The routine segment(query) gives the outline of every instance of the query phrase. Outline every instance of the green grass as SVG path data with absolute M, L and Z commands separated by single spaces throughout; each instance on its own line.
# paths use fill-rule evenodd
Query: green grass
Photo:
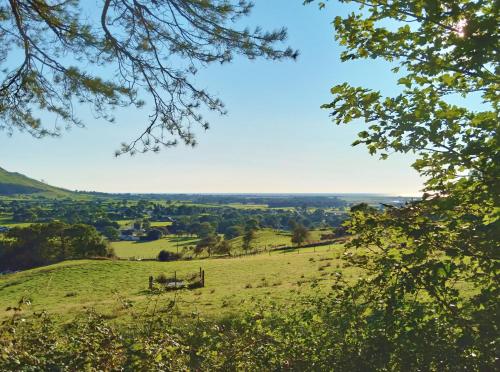
M 114 222 L 116 222 L 120 225 L 120 229 L 121 228 L 133 227 L 132 226 L 135 220 L 131 220 L 133 219 L 129 220 L 118 220 Z M 170 222 L 160 221 L 150 221 L 151 227 L 155 227 L 159 226 L 161 227 L 165 226 L 169 226 L 173 223 Z
M 172 222 L 158 221 L 151 221 L 150 223 L 151 227 L 163 227 L 172 225 Z
M 112 242 L 111 245 L 114 249 L 116 255 L 120 258 L 132 258 L 145 259 L 156 258 L 158 254 L 161 250 L 165 250 L 173 252 L 177 252 L 177 246 L 180 253 L 183 249 L 196 244 L 198 240 L 197 238 L 169 236 L 155 241 L 147 242 L 134 242 L 128 241 Z
M 33 222 L 23 222 L 21 223 L 13 222 L 11 218 L 13 217 L 9 214 L 0 214 L 0 226 L 13 227 L 25 227 L 33 224 Z
M 257 230 L 255 240 L 252 241 L 252 248 L 260 250 L 265 249 L 263 248 L 272 249 L 281 246 L 288 246 L 292 245 L 291 240 L 291 233 L 287 231 L 278 231 L 270 229 Z M 231 240 L 231 244 L 236 251 L 241 251 L 243 242 L 242 241 L 243 237 L 239 237 Z M 315 242 L 320 240 L 320 235 L 325 232 L 317 230 L 310 231 L 310 238 L 311 242 Z
M 126 258 L 147 259 L 156 258 L 158 254 L 161 250 L 166 250 L 172 252 L 186 253 L 187 256 L 190 256 L 189 247 L 196 245 L 198 238 L 169 236 L 159 240 L 148 242 L 134 242 L 128 241 L 112 242 L 111 244 L 118 258 Z M 270 249 L 285 245 L 291 245 L 291 237 L 289 232 L 270 230 L 272 229 L 263 229 L 256 232 L 256 237 L 252 244 L 252 249 L 261 250 L 265 248 Z M 234 253 L 239 253 L 243 252 L 242 245 L 242 236 L 231 240 L 232 249 Z M 311 241 L 319 241 L 319 235 L 324 232 L 319 231 L 311 231 Z
M 73 193 L 71 191 L 49 185 L 31 178 L 19 173 L 7 171 L 0 167 L 0 191 L 6 188 L 5 190 L 11 190 L 6 194 L 12 193 L 16 190 L 19 190 L 14 193 L 25 194 L 33 194 L 49 197 L 61 198 L 64 197 L 71 197 Z
M 164 294 L 157 299 L 156 305 L 160 311 L 165 308 L 176 295 L 176 302 L 184 313 L 189 314 L 194 311 L 209 317 L 216 317 L 254 307 L 257 301 L 274 301 L 284 303 L 294 300 L 298 294 L 310 291 L 310 284 L 315 281 L 325 290 L 331 285 L 336 271 L 342 270 L 347 278 L 356 278 L 359 272 L 352 268 L 342 269 L 341 246 L 327 247 L 302 249 L 298 252 L 265 254 L 227 259 L 209 259 L 173 262 L 92 260 L 70 261 L 17 273 L 0 276 L 0 318 L 8 316 L 7 307 L 15 305 L 23 296 L 31 302 L 30 310 L 37 311 L 46 310 L 67 318 L 86 308 L 94 308 L 110 316 L 126 319 L 135 312 L 142 311 L 153 304 L 148 287 L 148 276 L 163 273 L 171 276 L 175 271 L 178 277 L 197 272 L 201 266 L 206 272 L 206 287 L 194 290 L 183 290 Z M 132 307 L 125 309 L 123 299 L 131 301 Z

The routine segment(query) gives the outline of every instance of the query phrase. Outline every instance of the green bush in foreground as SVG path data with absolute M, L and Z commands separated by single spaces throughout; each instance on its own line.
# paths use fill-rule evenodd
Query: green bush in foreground
M 396 318 L 388 319 L 380 309 L 369 308 L 370 304 L 359 300 L 369 296 L 361 286 L 347 286 L 339 275 L 330 296 L 305 296 L 299 306 L 257 306 L 255 311 L 216 322 L 195 318 L 189 319 L 173 317 L 175 305 L 169 304 L 171 310 L 138 316 L 126 325 L 119 326 L 93 311 L 81 315 L 69 324 L 61 325 L 45 313 L 22 319 L 18 314 L 0 327 L 0 370 L 14 371 L 49 370 L 54 371 L 75 370 L 180 371 L 184 370 L 257 371 L 287 370 L 296 371 L 402 371 L 426 370 L 443 371 L 458 371 L 493 370 L 495 365 L 495 345 L 481 342 L 478 335 L 467 341 L 454 325 L 454 320 L 440 315 L 432 315 L 431 308 L 411 306 L 401 308 Z

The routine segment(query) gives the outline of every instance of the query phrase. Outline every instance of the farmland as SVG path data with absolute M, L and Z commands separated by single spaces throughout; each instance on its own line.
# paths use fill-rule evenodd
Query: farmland
M 122 258 L 151 259 L 156 258 L 161 249 L 177 253 L 185 253 L 186 256 L 191 256 L 189 248 L 195 245 L 199 239 L 195 237 L 177 236 L 170 235 L 159 240 L 146 242 L 121 241 L 111 243 L 117 257 Z M 262 229 L 255 232 L 255 238 L 252 244 L 253 248 L 257 250 L 263 250 L 272 249 L 279 246 L 291 245 L 291 236 L 290 232 L 284 231 L 277 231 L 270 229 Z M 238 237 L 230 240 L 232 252 L 238 254 L 243 252 L 242 243 L 242 237 Z M 310 232 L 310 240 L 314 242 L 318 241 L 322 232 L 319 230 L 314 230 Z
M 157 257 L 159 252 L 162 250 L 166 250 L 172 252 L 181 252 L 185 249 L 195 244 L 198 240 L 197 238 L 169 236 L 160 240 L 145 242 L 139 242 L 127 241 L 113 242 L 111 243 L 116 255 L 120 258 L 152 259 Z
M 170 276 L 174 272 L 180 277 L 196 272 L 202 267 L 206 273 L 206 287 L 194 290 L 184 290 L 166 293 L 159 297 L 159 306 L 164 307 L 176 296 L 179 307 L 186 314 L 197 312 L 205 316 L 216 317 L 226 314 L 237 312 L 260 301 L 267 302 L 290 303 L 300 294 L 308 290 L 313 282 L 326 291 L 337 272 L 342 271 L 347 278 L 356 278 L 358 274 L 357 269 L 343 267 L 342 254 L 343 250 L 341 245 L 332 245 L 314 249 L 310 248 L 284 253 L 280 252 L 235 258 L 180 261 L 166 263 L 149 261 L 91 260 L 68 261 L 49 266 L 6 275 L 0 277 L 0 290 L 3 294 L 0 298 L 1 317 L 9 316 L 6 307 L 14 305 L 22 298 L 29 300 L 31 312 L 45 310 L 67 318 L 87 308 L 94 308 L 112 318 L 121 318 L 143 310 L 153 301 L 148 289 L 148 277 L 164 273 Z M 123 303 L 131 304 L 128 308 Z

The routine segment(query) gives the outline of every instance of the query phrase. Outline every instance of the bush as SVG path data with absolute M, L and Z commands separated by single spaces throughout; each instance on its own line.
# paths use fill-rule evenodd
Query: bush
M 152 241 L 161 239 L 163 237 L 163 233 L 161 230 L 154 228 L 156 229 L 150 229 L 147 233 L 147 235 L 141 238 L 141 240 L 148 241 Z
M 161 250 L 158 255 L 157 257 L 158 261 L 166 262 L 169 261 L 174 261 L 180 259 L 180 255 L 175 253 L 164 250 Z
M 156 282 L 160 284 L 166 284 L 169 280 L 169 278 L 165 275 L 167 274 L 161 273 L 155 279 Z
M 429 317 L 414 326 L 411 332 L 400 332 L 394 327 L 386 327 L 389 320 L 376 313 L 367 314 L 364 306 L 352 307 L 350 295 L 358 295 L 355 290 L 345 297 L 334 295 L 312 299 L 306 307 L 286 306 L 257 307 L 247 313 L 214 322 L 199 320 L 178 327 L 172 326 L 170 314 L 139 317 L 131 323 L 129 331 L 119 327 L 93 311 L 72 320 L 63 330 L 49 315 L 18 318 L 0 325 L 0 370 L 87 370 L 90 364 L 94 370 L 205 370 L 224 371 L 243 370 L 276 371 L 280 370 L 299 371 L 386 371 L 411 370 L 466 371 L 495 370 L 495 344 L 481 345 L 477 333 L 469 334 L 469 341 L 449 327 L 449 320 Z M 411 314 L 401 314 L 393 319 L 409 327 L 412 318 Z M 157 279 L 168 280 L 163 273 Z

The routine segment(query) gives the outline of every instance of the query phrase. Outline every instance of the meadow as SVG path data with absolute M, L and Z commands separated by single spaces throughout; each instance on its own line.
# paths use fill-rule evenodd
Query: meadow
M 20 223 L 12 221 L 12 216 L 9 214 L 4 214 L 0 213 L 0 226 L 11 227 L 9 228 L 16 227 L 23 227 L 31 225 L 33 223 L 27 222 L 20 222 Z
M 152 259 L 156 258 L 161 250 L 166 250 L 172 252 L 181 252 L 188 247 L 195 245 L 198 240 L 196 237 L 177 237 L 171 235 L 158 240 L 145 242 L 123 241 L 112 242 L 111 244 L 117 257 L 121 258 L 148 259 Z
M 194 237 L 181 237 L 170 235 L 161 239 L 147 242 L 122 241 L 110 243 L 118 258 L 151 259 L 156 258 L 161 250 L 166 250 L 175 253 L 185 253 L 185 256 L 191 257 L 189 248 L 197 244 L 198 238 Z M 284 231 L 278 231 L 270 229 L 262 229 L 255 232 L 255 238 L 252 242 L 252 249 L 261 250 L 273 249 L 280 246 L 287 246 L 291 245 L 291 236 L 290 232 Z M 242 243 L 242 237 L 238 237 L 230 240 L 233 253 L 239 254 L 243 252 Z M 320 240 L 320 235 L 326 231 L 315 230 L 310 231 L 310 239 L 312 243 Z
M 148 307 L 155 306 L 161 311 L 168 311 L 174 299 L 176 306 L 185 315 L 195 314 L 215 318 L 234 313 L 250 308 L 261 302 L 291 303 L 313 286 L 326 291 L 340 271 L 349 279 L 355 279 L 360 274 L 355 268 L 345 267 L 342 258 L 343 248 L 340 244 L 315 248 L 308 248 L 286 252 L 273 252 L 237 258 L 188 260 L 171 262 L 108 260 L 87 260 L 69 261 L 21 272 L 0 276 L 0 318 L 8 317 L 11 312 L 6 310 L 9 306 L 14 306 L 22 299 L 29 304 L 29 311 L 47 311 L 66 319 L 85 309 L 94 308 L 112 318 L 126 319 L 135 313 L 145 311 Z M 166 292 L 158 296 L 152 296 L 148 288 L 148 278 L 163 273 L 181 278 L 199 271 L 200 267 L 206 272 L 206 284 L 204 288 Z

